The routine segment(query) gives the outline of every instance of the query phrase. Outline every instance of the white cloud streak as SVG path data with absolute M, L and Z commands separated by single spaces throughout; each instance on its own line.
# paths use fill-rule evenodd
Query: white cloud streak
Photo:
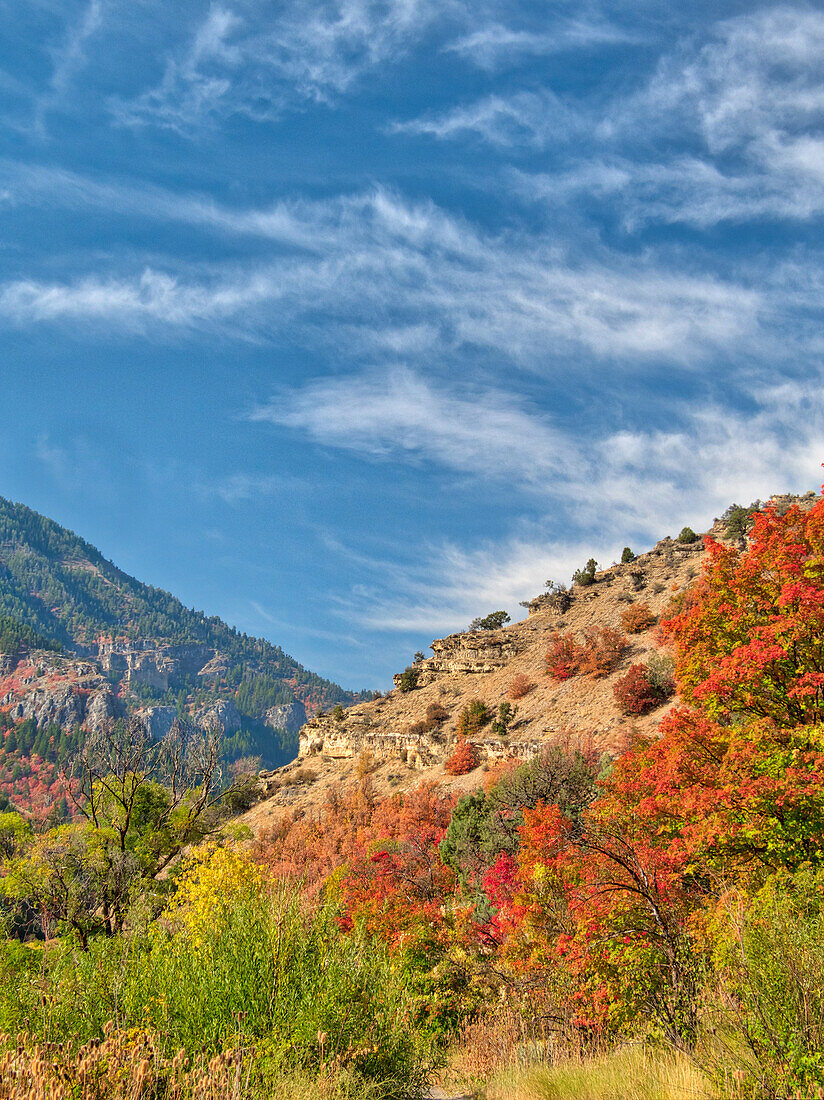
M 457 54 L 483 69 L 491 72 L 515 63 L 524 56 L 541 56 L 633 41 L 633 35 L 602 18 L 557 19 L 550 30 L 542 32 L 515 29 L 494 21 L 460 37 L 446 46 L 445 50 Z
M 559 97 L 549 90 L 500 92 L 449 109 L 395 124 L 393 132 L 425 135 L 445 142 L 473 137 L 501 150 L 552 150 L 557 162 L 552 171 L 530 176 L 516 174 L 522 193 L 552 204 L 572 204 L 595 196 L 621 211 L 625 228 L 631 232 L 651 222 L 682 223 L 703 229 L 719 223 L 783 219 L 808 220 L 824 213 L 824 14 L 811 8 L 780 5 L 718 22 L 702 40 L 680 43 L 661 58 L 655 73 L 640 91 L 595 101 Z M 480 48 L 497 40 L 492 28 L 483 28 L 467 38 Z M 662 156 L 674 137 L 684 151 Z M 503 31 L 499 37 L 503 48 L 508 39 Z
M 453 140 L 469 133 L 494 146 L 506 147 L 526 145 L 541 149 L 553 142 L 567 142 L 581 126 L 583 120 L 547 88 L 538 92 L 521 92 L 508 96 L 495 94 L 470 104 L 456 107 L 440 114 L 428 115 L 411 121 L 394 123 L 389 131 L 395 133 L 407 133 L 430 136 L 440 140 Z
M 501 392 L 470 388 L 457 395 L 432 383 L 406 368 L 397 367 L 379 374 L 316 381 L 295 392 L 285 394 L 253 412 L 252 419 L 299 430 L 314 441 L 375 458 L 401 457 L 402 461 L 422 461 L 464 473 L 510 480 L 535 487 L 569 473 L 564 454 L 564 439 L 546 419 L 530 412 Z
M 280 203 L 265 211 L 231 211 L 201 202 L 170 201 L 167 215 L 211 223 L 222 230 L 256 233 L 285 246 L 282 255 L 251 267 L 244 265 L 175 274 L 150 267 L 135 275 L 90 276 L 64 283 L 22 278 L 0 286 L 0 316 L 17 324 L 65 321 L 101 324 L 129 329 L 162 324 L 263 337 L 323 310 L 330 331 L 368 333 L 372 340 L 410 354 L 415 340 L 429 348 L 435 334 L 442 354 L 473 346 L 491 349 L 549 372 L 557 358 L 581 347 L 598 357 L 644 359 L 661 356 L 687 364 L 721 348 L 731 350 L 760 339 L 762 300 L 756 289 L 715 278 L 676 272 L 640 258 L 629 269 L 624 258 L 606 253 L 580 260 L 567 255 L 552 240 L 518 232 L 491 236 L 429 202 L 413 204 L 381 188 L 369 193 L 316 202 Z
M 505 481 L 516 494 L 542 487 L 569 528 L 589 534 L 558 541 L 558 515 L 534 518 L 526 528 L 500 541 L 469 548 L 448 542 L 425 550 L 417 564 L 366 563 L 379 580 L 374 587 L 357 589 L 343 603 L 342 613 L 355 616 L 364 626 L 390 631 L 447 631 L 459 628 L 480 611 L 502 606 L 514 614 L 520 600 L 536 594 L 546 576 L 564 579 L 591 554 L 604 564 L 615 559 L 628 541 L 639 551 L 667 532 L 674 533 L 686 522 L 702 530 L 733 500 L 745 503 L 776 491 L 804 491 L 818 485 L 824 446 L 824 416 L 818 398 L 820 379 L 807 385 L 788 383 L 758 389 L 749 415 L 713 405 L 673 408 L 674 429 L 621 431 L 599 439 L 566 438 L 542 416 L 516 404 L 502 391 L 449 390 L 397 372 L 386 379 L 352 378 L 310 385 L 258 411 L 255 417 L 302 432 L 315 442 L 391 462 L 423 461 L 488 482 Z
M 238 114 L 260 120 L 276 118 L 285 108 L 304 102 L 327 102 L 345 92 L 369 70 L 398 58 L 453 7 L 433 0 L 337 0 L 292 0 L 266 19 L 261 17 L 260 8 L 250 0 L 237 0 L 231 6 L 213 2 L 204 21 L 195 29 L 186 46 L 168 58 L 159 84 L 132 99 L 113 102 L 114 115 L 123 123 L 160 125 L 183 134 L 194 134 L 208 120 Z

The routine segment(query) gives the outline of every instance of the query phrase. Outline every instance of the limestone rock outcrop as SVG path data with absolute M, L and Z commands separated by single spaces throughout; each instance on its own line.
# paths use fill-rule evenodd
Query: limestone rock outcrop
M 15 721 L 33 719 L 40 729 L 54 723 L 67 732 L 79 724 L 93 730 L 120 714 L 122 709 L 109 683 L 93 663 L 53 654 L 38 652 L 19 662 L 7 675 L 3 682 L 5 690 L 0 698 L 0 705 L 4 705 L 10 718 Z
M 159 706 L 146 707 L 136 713 L 142 719 L 150 736 L 156 740 L 160 740 L 168 735 L 178 713 L 175 706 Z
M 430 644 L 435 656 L 419 662 L 416 666 L 418 673 L 418 685 L 422 687 L 435 682 L 447 675 L 458 674 L 487 674 L 503 667 L 524 649 L 524 645 L 521 639 L 503 630 L 495 631 L 478 631 L 454 634 L 442 639 L 437 639 Z M 395 687 L 399 686 L 402 674 L 395 674 L 394 679 Z
M 230 700 L 219 699 L 214 702 L 195 711 L 193 717 L 196 723 L 201 726 L 215 725 L 220 727 L 227 736 L 239 732 L 242 723 L 241 716 L 234 702 Z
M 297 699 L 291 702 L 270 707 L 266 712 L 265 717 L 266 724 L 275 729 L 280 729 L 290 733 L 296 732 L 303 726 L 307 719 L 306 709 L 303 702 Z
M 150 639 L 132 641 L 100 642 L 97 648 L 97 657 L 103 670 L 115 674 L 129 685 L 145 685 L 160 691 L 165 691 L 183 678 L 198 674 L 215 659 L 215 651 L 207 646 L 198 644 L 160 645 Z

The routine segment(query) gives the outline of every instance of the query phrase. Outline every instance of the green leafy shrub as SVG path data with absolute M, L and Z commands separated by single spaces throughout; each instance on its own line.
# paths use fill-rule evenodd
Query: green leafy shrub
M 622 552 L 621 559 L 622 564 L 630 563 L 635 560 L 636 556 L 629 546 L 625 546 Z
M 459 735 L 466 737 L 476 733 L 491 721 L 491 715 L 485 703 L 480 700 L 472 700 L 461 712 L 458 722 L 458 731 Z
M 420 675 L 419 670 L 413 666 L 408 666 L 400 676 L 398 687 L 400 691 L 405 693 L 413 690 L 417 688 Z
M 492 732 L 500 738 L 504 738 L 508 737 L 511 726 L 515 723 L 518 712 L 518 708 L 508 701 L 500 702 L 497 717 L 493 722 L 491 728 Z
M 697 541 L 698 537 L 692 528 L 688 526 L 684 526 L 677 537 L 677 541 L 682 544 L 691 544 Z
M 742 1081 L 741 1095 L 818 1097 L 824 1090 L 824 916 L 822 912 L 823 872 L 808 867 L 792 875 L 783 872 L 773 875 L 743 910 L 730 906 L 726 910 L 728 926 L 718 945 L 716 961 L 724 996 L 716 1008 L 719 1018 L 713 1021 L 727 1038 L 723 1058 L 709 1061 L 718 1084 L 732 1076 Z
M 598 564 L 594 558 L 590 558 L 584 567 L 575 571 L 572 577 L 572 583 L 582 586 L 589 586 L 595 583 L 595 576 Z
M 441 857 L 464 881 L 492 866 L 502 851 L 513 856 L 518 846 L 518 828 L 524 824 L 523 808 L 533 809 L 541 802 L 557 804 L 564 816 L 574 821 L 579 820 L 583 809 L 593 799 L 596 789 L 597 761 L 579 748 L 564 743 L 547 747 L 536 757 L 503 776 L 485 792 L 481 790 L 465 796 L 457 803 L 439 850 Z
M 340 932 L 337 907 L 330 902 L 308 910 L 296 889 L 277 883 L 241 856 L 219 848 L 184 871 L 176 901 L 146 935 L 92 939 L 87 952 L 78 951 L 70 940 L 57 941 L 42 951 L 7 944 L 0 946 L 0 1030 L 75 1045 L 102 1037 L 108 1020 L 123 1028 L 151 1029 L 169 1054 L 184 1049 L 190 1057 L 202 1052 L 218 1053 L 241 1044 L 255 1048 L 255 1080 L 261 1084 L 287 1070 L 314 1072 L 335 1059 L 362 1083 L 362 1095 L 393 1097 L 421 1091 L 439 1057 L 433 1033 L 417 1011 L 413 978 L 380 942 L 357 927 L 348 933 Z
M 507 612 L 503 610 L 499 610 L 482 617 L 475 618 L 470 625 L 469 631 L 492 630 L 496 630 L 501 628 L 510 621 L 510 617 Z

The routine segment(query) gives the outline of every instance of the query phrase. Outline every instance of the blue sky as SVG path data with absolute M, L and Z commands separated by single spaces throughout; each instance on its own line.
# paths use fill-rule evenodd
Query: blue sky
M 0 0 L 0 324 L 4 407 L 0 491 L 68 524 L 128 571 L 249 632 L 269 636 L 310 667 L 351 687 L 384 687 L 417 648 L 497 607 L 509 609 L 594 555 L 602 564 L 688 524 L 701 529 L 730 502 L 819 486 L 824 444 L 821 392 L 824 219 L 824 13 L 816 6 L 431 0 L 176 0 Z

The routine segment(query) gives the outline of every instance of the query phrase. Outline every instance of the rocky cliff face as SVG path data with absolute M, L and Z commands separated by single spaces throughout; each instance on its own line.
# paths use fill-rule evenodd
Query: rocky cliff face
M 213 649 L 199 644 L 183 645 L 158 645 L 150 640 L 139 640 L 135 642 L 101 642 L 98 647 L 97 657 L 103 670 L 115 674 L 129 685 L 145 685 L 160 691 L 165 691 L 186 676 L 198 675 L 211 665 L 210 674 L 215 675 L 216 655 Z
M 226 735 L 230 736 L 240 730 L 242 722 L 241 716 L 234 702 L 230 700 L 218 699 L 213 703 L 195 710 L 193 716 L 196 723 L 205 727 L 213 725 L 220 727 Z
M 621 614 L 634 604 L 646 604 L 657 618 L 676 594 L 691 584 L 705 556 L 703 540 L 684 545 L 668 537 L 630 563 L 613 565 L 597 574 L 595 585 L 575 587 L 561 599 L 546 593 L 531 602 L 527 618 L 496 631 L 457 634 L 432 642 L 433 656 L 419 663 L 417 687 L 405 692 L 398 685 L 385 697 L 312 718 L 300 730 L 299 761 L 262 778 L 262 792 L 270 795 L 249 813 L 247 821 L 255 829 L 263 827 L 287 805 L 290 812 L 321 812 L 331 784 L 353 780 L 367 771 L 376 793 L 391 793 L 431 780 L 463 791 L 481 783 L 485 769 L 506 758 L 527 759 L 557 739 L 580 739 L 609 756 L 619 750 L 631 735 L 652 734 L 675 699 L 647 715 L 630 719 L 620 711 L 613 694 L 614 682 L 629 666 L 658 651 L 654 629 L 627 636 L 629 648 L 613 672 L 597 680 L 581 675 L 559 683 L 547 674 L 545 656 L 552 632 L 569 631 L 581 639 L 586 631 L 602 625 L 622 630 Z M 461 712 L 471 702 L 482 701 L 493 715 L 506 700 L 515 675 L 530 685 L 525 695 L 512 703 L 518 711 L 505 737 L 495 736 L 489 723 L 472 738 L 482 760 L 479 769 L 458 779 L 445 774 L 444 763 L 455 749 Z M 426 722 L 427 710 L 435 703 L 448 714 L 437 726 Z
M 40 729 L 53 722 L 67 732 L 79 724 L 93 730 L 122 713 L 122 705 L 113 692 L 110 685 L 95 664 L 45 652 L 36 652 L 14 664 L 0 682 L 0 702 L 13 720 L 34 719 Z
M 504 667 L 523 650 L 525 643 L 521 637 L 505 630 L 453 634 L 444 639 L 436 639 L 430 644 L 435 656 L 420 662 L 415 666 L 418 671 L 418 687 L 424 687 L 453 674 L 466 674 L 475 675 L 489 673 Z M 399 688 L 402 674 L 395 674 L 394 685 Z
M 173 706 L 149 706 L 135 712 L 136 717 L 141 718 L 145 725 L 149 734 L 155 739 L 160 740 L 168 734 L 177 716 L 177 708 Z
M 307 722 L 307 715 L 306 708 L 303 702 L 299 700 L 295 700 L 289 703 L 277 705 L 268 709 L 265 716 L 266 724 L 275 729 L 280 729 L 290 733 L 296 732 Z

